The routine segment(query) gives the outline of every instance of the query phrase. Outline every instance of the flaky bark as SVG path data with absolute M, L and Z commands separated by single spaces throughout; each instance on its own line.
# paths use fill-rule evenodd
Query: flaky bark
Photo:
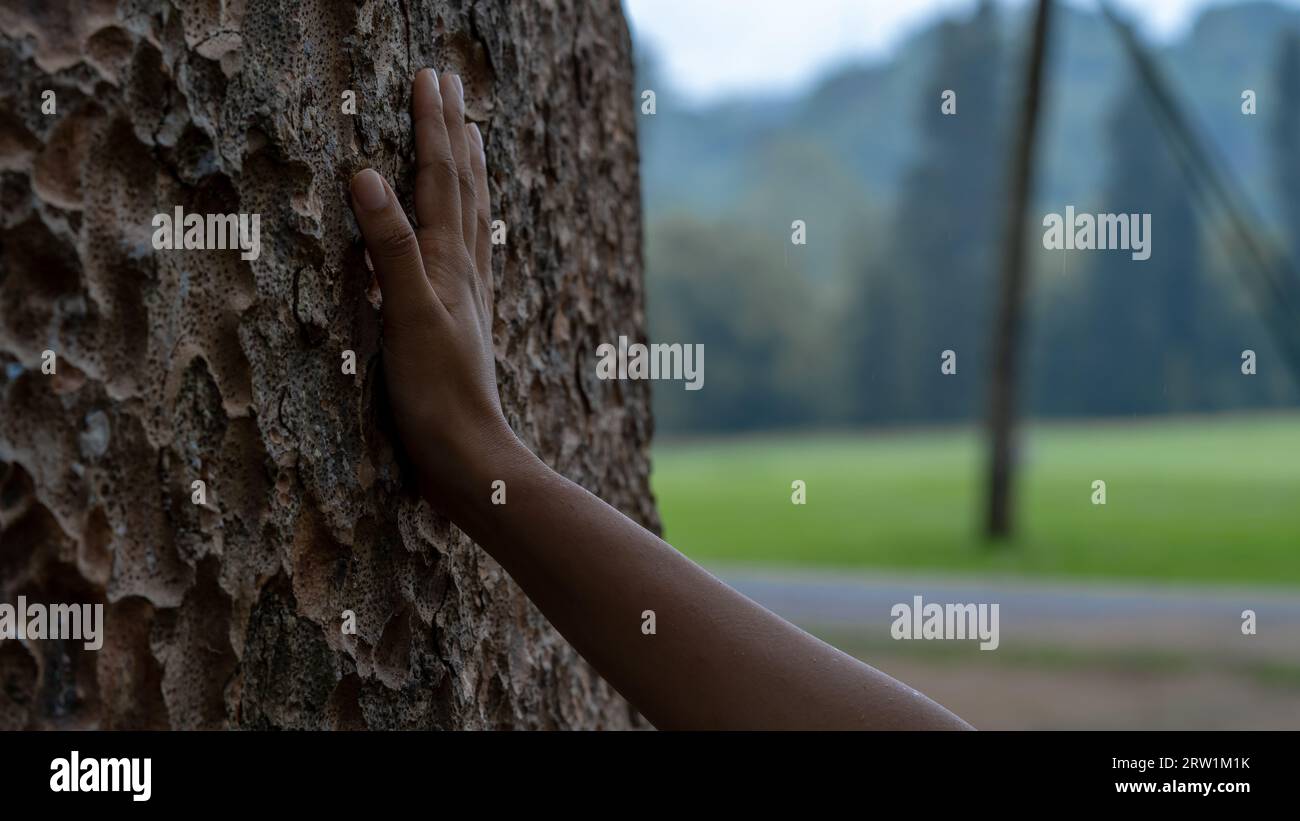
M 426 64 L 464 76 L 468 113 L 485 134 L 495 217 L 505 221 L 508 241 L 495 249 L 497 371 L 506 415 L 520 436 L 547 461 L 650 528 L 658 527 L 648 482 L 648 383 L 596 381 L 594 347 L 643 328 L 639 200 L 630 43 L 618 2 L 241 0 L 5 3 L 0 10 L 0 403 L 0 601 L 105 603 L 106 646 L 95 653 L 72 641 L 0 642 L 0 727 L 624 727 L 638 721 L 548 625 L 495 563 L 417 498 L 403 476 L 384 405 L 377 298 L 347 202 L 347 180 L 360 167 L 378 167 L 409 198 L 412 156 L 408 104 L 412 74 Z M 151 219 L 180 205 L 189 213 L 260 213 L 262 254 L 247 262 L 235 251 L 154 251 Z M 57 374 L 40 372 L 46 349 L 57 352 Z M 194 480 L 206 482 L 206 505 L 191 503 Z M 356 351 L 356 375 L 342 373 L 343 351 Z M 345 609 L 356 613 L 356 636 L 340 630 Z M 55 91 L 56 114 L 41 113 L 44 90 Z M 355 92 L 356 114 L 343 112 L 346 91 Z

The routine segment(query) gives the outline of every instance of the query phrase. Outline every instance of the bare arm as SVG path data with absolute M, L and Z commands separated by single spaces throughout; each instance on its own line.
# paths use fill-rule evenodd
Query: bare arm
M 352 184 L 355 211 L 384 294 L 384 364 L 401 437 L 419 470 L 426 497 L 497 559 L 560 632 L 630 702 L 659 728 L 966 729 L 969 725 L 923 695 L 800 630 L 722 583 L 658 538 L 541 462 L 512 434 L 499 407 L 491 339 L 492 299 L 486 161 L 479 129 L 466 125 L 460 79 L 425 70 L 416 77 L 412 100 L 418 165 L 415 202 L 418 230 L 412 230 L 390 187 L 373 170 L 359 173 Z M 506 482 L 508 504 L 490 504 L 492 482 Z M 642 612 L 655 611 L 656 633 L 642 635 Z

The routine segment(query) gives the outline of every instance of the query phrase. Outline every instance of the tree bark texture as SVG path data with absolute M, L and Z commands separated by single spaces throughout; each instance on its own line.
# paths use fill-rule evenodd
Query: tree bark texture
M 644 334 L 639 181 L 630 38 L 617 0 L 120 0 L 0 2 L 0 495 L 0 601 L 103 603 L 105 646 L 94 652 L 75 641 L 0 641 L 0 728 L 618 728 L 641 721 L 553 630 L 494 561 L 416 497 L 385 408 L 378 296 L 348 204 L 347 180 L 368 165 L 387 175 L 409 207 L 413 170 L 409 101 L 411 79 L 425 65 L 463 75 L 468 114 L 485 133 L 494 219 L 504 220 L 507 242 L 494 248 L 496 362 L 504 409 L 518 435 L 546 461 L 653 530 L 659 526 L 648 482 L 651 425 L 648 383 L 596 381 L 594 349 L 603 341 Z M 178 206 L 188 213 L 260 213 L 261 256 L 246 262 L 237 250 L 154 251 L 151 219 Z M 55 374 L 41 372 L 46 350 L 57 353 Z M 356 635 L 342 631 L 344 610 L 355 613 Z M 356 352 L 355 376 L 340 367 L 347 350 Z M 205 482 L 206 502 L 192 503 L 195 480 Z M 55 113 L 42 113 L 44 91 L 54 91 Z

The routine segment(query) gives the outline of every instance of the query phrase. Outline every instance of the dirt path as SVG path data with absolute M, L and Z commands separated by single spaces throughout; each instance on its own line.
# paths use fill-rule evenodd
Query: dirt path
M 1014 580 L 992 580 L 717 567 L 712 569 L 733 586 L 787 618 L 936 698 L 983 728 L 1300 729 L 1300 591 L 1117 584 L 1096 585 Z M 982 652 L 974 641 L 895 641 L 890 637 L 891 609 L 896 603 L 911 603 L 917 594 L 927 603 L 998 603 L 1000 647 Z M 1255 610 L 1258 633 L 1242 635 L 1242 612 Z

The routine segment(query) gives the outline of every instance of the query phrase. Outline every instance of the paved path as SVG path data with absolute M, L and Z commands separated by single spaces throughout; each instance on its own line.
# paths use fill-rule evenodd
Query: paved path
M 709 569 L 738 589 L 778 613 L 937 699 L 977 726 L 988 729 L 1300 729 L 1300 590 L 1187 587 L 1114 583 L 1094 584 L 1020 580 L 988 580 L 854 572 L 788 571 L 716 566 Z M 890 608 L 917 595 L 927 603 L 999 603 L 1000 646 L 997 651 L 980 652 L 977 642 L 903 642 L 890 639 Z M 1240 613 L 1247 608 L 1257 612 L 1258 635 L 1242 636 Z
M 1199 633 L 1204 638 L 1226 642 L 1241 639 L 1242 610 L 1255 610 L 1260 638 L 1270 645 L 1300 647 L 1300 590 L 1230 587 L 1219 588 L 1117 583 L 1088 584 L 1027 580 L 998 580 L 877 573 L 766 569 L 714 566 L 712 571 L 747 595 L 801 626 L 860 632 L 869 637 L 888 639 L 892 607 L 920 595 L 925 603 L 998 603 L 1003 642 L 1020 637 L 1071 636 L 1112 633 L 1120 629 L 1135 638 L 1174 642 Z

